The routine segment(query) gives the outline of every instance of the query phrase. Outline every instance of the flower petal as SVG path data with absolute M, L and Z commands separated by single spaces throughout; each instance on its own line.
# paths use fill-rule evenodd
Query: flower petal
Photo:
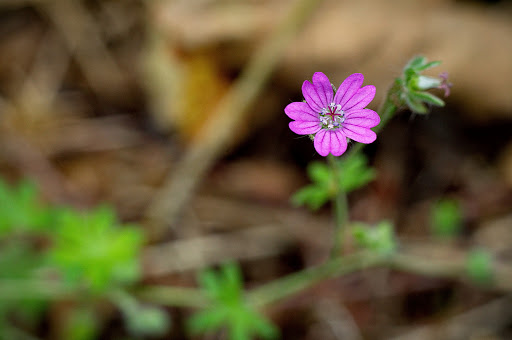
M 371 128 L 376 126 L 380 123 L 380 119 L 379 115 L 375 111 L 368 109 L 358 109 L 356 110 L 350 110 L 345 113 L 345 124 L 355 125 L 362 127 Z
M 335 96 L 334 101 L 337 104 L 339 104 L 343 107 L 348 102 L 361 86 L 364 80 L 364 76 L 360 73 L 355 73 L 346 78 L 342 83 L 338 89 Z
M 328 105 L 332 102 L 333 96 L 333 90 L 329 80 L 326 75 L 320 72 L 316 72 L 313 76 L 313 84 L 308 81 L 303 82 L 302 91 L 306 101 L 309 105 L 314 111 L 319 112 L 324 108 L 328 107 Z
M 352 97 L 349 101 L 342 105 L 342 110 L 346 111 L 352 109 L 363 109 L 374 99 L 376 90 L 375 86 L 371 85 L 367 85 L 358 90 Z
M 333 88 L 328 78 L 324 73 L 320 72 L 315 72 L 312 79 L 313 83 L 322 102 L 322 107 L 328 107 L 333 101 Z
M 314 146 L 317 152 L 322 156 L 326 156 L 331 153 L 335 156 L 340 156 L 346 151 L 347 147 L 347 142 L 345 137 L 341 131 L 337 130 L 327 130 L 323 129 L 318 132 L 315 136 L 314 141 Z
M 320 121 L 313 122 L 311 121 L 293 121 L 289 123 L 289 127 L 294 133 L 302 135 L 314 134 L 315 133 L 321 129 L 321 125 Z
M 355 141 L 362 143 L 367 144 L 371 143 L 375 141 L 377 137 L 376 133 L 368 128 L 350 124 L 346 124 L 346 121 L 343 125 L 342 132 L 349 138 Z
M 294 120 L 301 121 L 313 121 L 318 122 L 319 118 L 318 113 L 314 112 L 307 103 L 301 102 L 292 102 L 286 106 L 284 110 L 288 117 Z

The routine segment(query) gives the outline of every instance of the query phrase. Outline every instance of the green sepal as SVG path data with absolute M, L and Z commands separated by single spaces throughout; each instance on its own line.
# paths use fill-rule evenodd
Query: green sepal
M 428 113 L 428 109 L 427 108 L 421 101 L 416 99 L 412 97 L 407 94 L 404 98 L 405 101 L 409 109 L 415 113 L 424 114 Z
M 409 91 L 409 96 L 414 99 L 414 100 L 423 102 L 442 107 L 445 106 L 445 102 L 441 99 L 436 96 L 426 92 L 420 91 L 411 91 L 410 93 Z
M 434 67 L 438 66 L 443 62 L 439 61 L 433 61 L 428 63 L 421 65 L 423 66 L 415 67 L 415 70 L 419 72 L 420 72 L 428 69 Z
M 328 188 L 319 186 L 312 184 L 314 185 L 309 185 L 301 189 L 292 195 L 291 200 L 292 205 L 296 206 L 296 207 L 305 205 L 314 211 L 318 209 L 328 202 L 331 197 L 331 195 Z
M 424 65 L 425 65 L 426 61 L 427 60 L 425 56 L 419 55 L 414 57 L 406 64 L 407 65 L 403 68 L 406 70 L 411 69 L 415 69 Z

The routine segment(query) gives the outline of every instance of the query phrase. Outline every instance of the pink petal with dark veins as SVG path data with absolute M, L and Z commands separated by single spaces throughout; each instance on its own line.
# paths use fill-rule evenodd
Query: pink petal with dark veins
M 335 156 L 340 156 L 346 151 L 347 147 L 347 142 L 345 136 L 338 130 L 324 130 L 319 131 L 315 136 L 314 141 L 314 146 L 317 152 L 324 157 L 331 153 Z
M 333 90 L 331 84 L 329 80 L 326 75 L 320 72 L 316 72 L 313 76 L 313 84 L 308 81 L 303 82 L 302 90 L 304 97 L 311 108 L 316 112 L 320 112 L 323 108 L 327 108 L 333 99 Z
M 359 73 L 355 73 L 346 78 L 339 87 L 336 93 L 334 100 L 335 104 L 339 104 L 343 107 L 352 97 L 360 88 L 364 80 L 364 76 Z
M 298 134 L 303 135 L 313 134 L 320 130 L 321 129 L 321 125 L 319 121 L 315 122 L 309 121 L 293 121 L 289 123 L 289 128 L 294 132 Z
M 368 128 L 363 127 L 344 123 L 342 130 L 343 134 L 347 137 L 355 141 L 366 144 L 373 143 L 376 139 L 376 133 Z
M 307 103 L 301 102 L 294 102 L 287 105 L 284 110 L 288 117 L 294 120 L 301 121 L 314 121 L 319 122 L 319 117 L 318 113 L 314 112 Z
M 380 118 L 378 114 L 374 111 L 369 109 L 358 109 L 356 110 L 351 110 L 345 113 L 345 124 L 355 125 L 363 127 L 370 128 L 377 126 L 380 122 Z
M 371 85 L 367 85 L 358 90 L 352 97 L 349 101 L 342 105 L 342 110 L 346 111 L 348 110 L 363 109 L 374 99 L 376 90 L 375 86 Z

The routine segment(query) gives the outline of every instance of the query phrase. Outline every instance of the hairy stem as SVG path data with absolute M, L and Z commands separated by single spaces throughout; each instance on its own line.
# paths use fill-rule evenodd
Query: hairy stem
M 362 252 L 340 257 L 333 258 L 322 264 L 314 267 L 311 267 L 261 286 L 250 291 L 246 295 L 248 303 L 256 307 L 261 307 L 273 303 L 302 291 L 318 283 L 323 280 L 343 275 L 363 269 L 381 264 L 385 261 L 385 258 L 376 253 Z
M 348 209 L 347 196 L 340 186 L 340 173 L 339 160 L 330 154 L 327 158 L 333 172 L 333 180 L 336 194 L 333 199 L 333 203 L 335 214 L 335 226 L 333 246 L 330 254 L 331 258 L 335 258 L 343 252 L 343 247 L 345 239 L 345 235 L 348 222 Z
M 466 265 L 468 250 L 459 250 L 452 258 L 434 257 L 429 258 L 419 255 L 415 246 L 411 246 L 391 255 L 380 254 L 375 252 L 362 251 L 341 257 L 332 258 L 324 263 L 301 270 L 250 290 L 246 294 L 246 299 L 248 303 L 256 308 L 260 308 L 292 296 L 313 286 L 324 280 L 330 279 L 372 267 L 383 266 L 392 269 L 429 277 L 438 277 L 449 278 L 464 281 L 468 280 Z M 166 286 L 146 286 L 134 292 L 136 296 L 148 302 L 162 305 L 198 308 L 207 307 L 210 302 L 200 289 Z M 512 293 L 512 269 L 505 264 L 497 261 L 493 267 L 493 281 L 488 284 L 488 289 Z M 425 247 L 424 243 L 421 248 Z
M 136 295 L 141 299 L 150 302 L 162 305 L 170 306 L 202 308 L 207 307 L 210 303 L 207 297 L 206 298 L 200 289 L 171 286 L 146 286 L 136 291 Z

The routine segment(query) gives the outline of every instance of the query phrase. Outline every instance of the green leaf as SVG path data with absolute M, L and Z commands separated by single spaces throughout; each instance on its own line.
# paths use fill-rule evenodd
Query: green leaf
M 254 313 L 254 315 L 248 320 L 254 330 L 254 333 L 264 339 L 274 339 L 279 337 L 279 329 L 273 324 L 266 319 L 261 317 L 259 314 Z
M 35 185 L 29 181 L 23 181 L 19 183 L 17 187 L 10 188 L 2 179 L 0 179 L 0 237 L 13 233 L 40 233 L 51 228 L 52 224 L 52 210 L 45 207 L 40 201 L 38 197 L 38 193 Z
M 377 177 L 375 170 L 367 165 L 367 158 L 362 154 L 358 153 L 342 159 L 339 162 L 340 173 L 338 177 L 341 189 L 347 193 L 364 186 Z
M 136 298 L 123 289 L 109 291 L 109 297 L 120 309 L 124 317 L 127 328 L 131 334 L 138 337 L 148 335 L 158 335 L 160 336 L 166 333 L 170 327 L 170 320 L 166 312 L 162 308 L 148 305 L 143 305 L 139 303 Z
M 187 327 L 190 333 L 193 335 L 205 334 L 219 329 L 223 327 L 224 323 L 227 318 L 225 313 L 220 309 L 206 309 L 195 314 L 190 317 L 187 321 Z
M 208 270 L 203 274 L 199 275 L 201 287 L 205 295 L 210 296 L 211 300 L 210 306 L 190 317 L 187 322 L 187 327 L 190 333 L 194 335 L 206 334 L 219 331 L 223 329 L 227 330 L 229 339 L 234 340 L 240 340 L 249 339 L 254 335 L 259 335 L 266 339 L 274 339 L 278 332 L 272 324 L 260 315 L 248 305 L 243 297 L 242 277 L 239 267 L 233 263 L 227 263 L 221 267 L 219 271 L 215 272 Z
M 332 181 L 332 172 L 329 166 L 324 163 L 320 162 L 313 162 L 308 165 L 307 171 L 309 176 L 313 182 L 318 184 L 321 186 L 328 186 Z
M 352 232 L 354 239 L 359 246 L 382 254 L 390 254 L 394 252 L 396 248 L 396 240 L 393 225 L 387 221 L 383 221 L 375 226 L 370 226 L 363 223 L 356 223 L 353 225 Z
M 292 196 L 291 201 L 294 206 L 300 206 L 305 205 L 313 210 L 317 210 L 335 196 L 337 191 L 337 187 L 333 181 L 334 177 L 331 168 L 324 163 L 314 162 L 308 166 L 308 174 L 314 183 L 303 188 L 298 191 Z M 339 172 L 338 177 L 339 181 L 338 184 L 340 189 L 348 193 L 365 185 L 375 178 L 375 170 L 367 165 L 367 160 L 365 156 L 361 154 L 355 154 L 338 160 L 337 159 Z
M 228 302 L 234 301 L 235 302 L 239 300 L 243 288 L 242 285 L 243 278 L 240 270 L 238 266 L 233 262 L 229 262 L 224 264 L 221 269 L 223 277 L 223 290 L 227 293 L 225 297 Z
M 411 91 L 409 94 L 410 98 L 411 98 L 416 101 L 420 101 L 426 103 L 442 107 L 445 106 L 445 102 L 441 99 L 436 96 L 426 92 L 422 91 Z
M 216 274 L 213 270 L 209 269 L 204 269 L 206 270 L 201 271 L 198 276 L 198 280 L 203 289 L 206 294 L 212 298 L 217 298 L 219 295 L 221 285 L 218 282 Z
M 318 210 L 322 206 L 329 201 L 331 195 L 328 188 L 315 185 L 310 185 L 303 188 L 298 191 L 292 196 L 291 201 L 294 206 L 300 206 L 304 205 L 308 206 L 312 210 Z
M 169 330 L 170 326 L 169 319 L 165 311 L 160 308 L 148 306 L 141 306 L 139 305 L 135 313 L 131 313 L 127 319 L 128 330 L 129 330 L 131 334 L 139 336 L 150 335 L 164 335 Z
M 74 284 L 80 285 L 84 283 L 88 285 L 92 291 L 99 292 L 104 291 L 109 285 L 128 284 L 135 282 L 140 277 L 139 255 L 143 240 L 141 230 L 132 226 L 119 226 L 112 210 L 106 207 L 101 207 L 90 212 L 81 214 L 70 210 L 64 210 L 60 212 L 60 217 L 57 224 L 57 231 L 54 236 L 54 246 L 51 250 L 50 259 L 54 265 L 62 270 L 67 281 Z
M 451 238 L 457 236 L 461 228 L 462 220 L 462 213 L 458 201 L 450 199 L 444 199 L 439 201 L 432 207 L 431 216 L 431 230 L 435 236 L 443 238 Z
M 99 326 L 97 318 L 94 312 L 88 308 L 83 307 L 74 309 L 68 315 L 63 327 L 63 339 L 90 340 L 95 339 L 97 335 Z

